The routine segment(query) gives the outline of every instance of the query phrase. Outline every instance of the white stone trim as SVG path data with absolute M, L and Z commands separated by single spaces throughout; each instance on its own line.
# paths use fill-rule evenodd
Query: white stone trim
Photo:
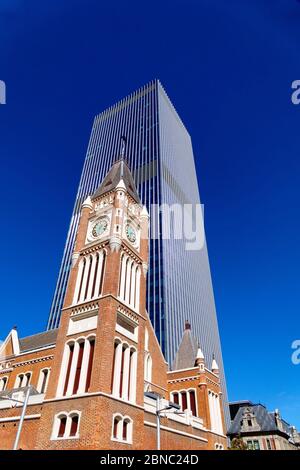
M 182 431 L 171 428 L 170 427 L 161 425 L 161 430 L 165 430 L 173 433 L 191 438 L 204 442 L 208 443 L 208 440 L 199 436 Z M 147 426 L 157 428 L 156 423 L 154 423 L 144 420 L 144 424 Z
M 166 372 L 169 374 L 173 374 L 179 372 L 191 371 L 195 370 L 199 370 L 199 368 L 197 367 L 191 367 L 193 368 L 179 369 L 168 371 Z
M 96 276 L 95 287 L 94 294 L 93 298 L 97 298 L 101 296 L 100 287 L 101 280 L 103 271 L 105 267 L 104 262 L 104 252 L 106 257 L 106 251 L 102 250 L 98 253 L 98 266 Z M 94 278 L 93 281 L 94 283 Z
M 118 412 L 113 414 L 112 421 L 112 429 L 111 440 L 127 444 L 132 444 L 133 426 L 133 420 L 127 415 L 124 416 Z M 123 439 L 123 429 L 124 423 L 126 420 L 128 424 L 127 427 L 127 440 Z M 117 432 L 117 437 L 114 437 L 114 427 L 115 419 L 118 419 Z
M 9 376 L 5 375 L 0 377 L 0 392 L 2 392 L 6 390 L 8 381 L 9 380 Z M 5 378 L 6 380 L 6 381 L 3 387 L 3 383 Z
M 0 423 L 10 422 L 13 421 L 13 422 L 18 421 L 20 420 L 20 416 L 16 417 L 14 417 L 0 418 Z M 40 412 L 39 414 L 26 415 L 24 418 L 25 420 L 36 419 L 40 418 L 41 416 Z
M 94 397 L 101 396 L 105 397 L 124 404 L 127 404 L 141 410 L 145 410 L 145 408 L 144 407 L 132 402 L 124 400 L 122 398 L 114 396 L 115 395 L 105 393 L 103 392 L 88 392 L 81 394 L 77 394 L 69 397 L 65 396 L 55 397 L 57 398 L 46 399 L 42 402 L 47 403 L 48 403 L 71 400 L 77 399 Z
M 219 394 L 211 390 L 208 390 L 209 409 L 210 413 L 211 429 L 211 431 L 219 435 L 223 435 L 223 426 L 221 412 L 221 407 Z
M 4 357 L 3 351 L 4 351 L 9 341 L 10 338 L 12 342 L 12 355 L 19 355 L 20 351 L 19 343 L 18 334 L 16 329 L 12 329 L 0 347 L 0 358 Z M 6 355 L 5 357 L 10 357 Z
M 81 417 L 82 412 L 77 410 L 73 410 L 71 411 L 61 411 L 54 416 L 54 421 L 52 431 L 51 440 L 58 440 L 75 439 L 79 439 L 79 432 Z M 73 415 L 78 416 L 78 420 L 77 431 L 75 436 L 70 436 L 72 420 Z M 66 423 L 65 432 L 64 436 L 59 437 L 58 435 L 60 424 L 60 420 L 65 417 L 66 419 Z
M 47 390 L 50 376 L 51 368 L 49 367 L 47 367 L 40 370 L 38 382 L 37 387 L 37 391 L 39 391 L 41 393 L 45 394 Z M 43 374 L 45 371 L 49 371 L 48 372 L 46 380 L 45 388 L 43 392 L 42 393 L 41 388 L 43 384 L 44 379 Z
M 74 293 L 73 300 L 73 304 L 75 304 L 78 302 L 79 298 L 79 290 L 81 282 L 82 274 L 83 274 L 84 262 L 84 257 L 82 257 L 79 262 L 78 267 L 77 278 Z
M 191 407 L 190 392 L 193 391 L 194 393 L 195 399 L 196 413 L 196 417 L 198 417 L 198 406 L 197 389 L 192 387 L 190 387 L 186 389 L 174 390 L 170 393 L 170 395 L 172 399 L 171 401 L 174 401 L 173 396 L 174 398 L 174 394 L 178 394 L 179 401 L 179 405 L 180 405 L 182 411 L 186 411 L 182 409 L 182 392 L 185 392 L 187 397 L 187 409 L 191 412 L 192 412 Z

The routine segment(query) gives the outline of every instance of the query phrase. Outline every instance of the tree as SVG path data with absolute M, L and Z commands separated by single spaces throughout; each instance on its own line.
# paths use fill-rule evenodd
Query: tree
M 246 444 L 240 436 L 233 438 L 231 442 L 231 447 L 228 449 L 231 450 L 248 450 L 247 444 Z

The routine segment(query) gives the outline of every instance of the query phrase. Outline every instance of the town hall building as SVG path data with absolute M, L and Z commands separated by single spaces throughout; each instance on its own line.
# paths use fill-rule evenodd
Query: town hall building
M 146 310 L 146 281 L 148 266 L 148 251 L 149 215 L 139 198 L 131 172 L 123 159 L 114 164 L 96 192 L 86 199 L 82 206 L 69 280 L 59 328 L 19 339 L 17 328 L 13 328 L 0 347 L 0 449 L 11 449 L 14 445 L 26 396 L 28 400 L 17 449 L 48 449 L 109 449 L 116 450 L 157 449 L 157 413 L 160 418 L 160 447 L 165 450 L 182 449 L 205 450 L 212 449 L 221 450 L 226 448 L 226 437 L 219 369 L 215 359 L 204 356 L 188 321 L 182 327 L 182 340 L 173 364 L 167 365 Z

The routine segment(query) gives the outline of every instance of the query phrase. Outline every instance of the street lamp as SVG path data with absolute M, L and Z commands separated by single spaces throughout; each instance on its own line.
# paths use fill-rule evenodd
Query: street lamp
M 160 408 L 160 401 L 162 397 L 158 393 L 150 392 L 145 392 L 145 396 L 151 399 L 157 400 L 156 401 L 156 411 L 157 443 L 157 450 L 160 450 L 161 438 L 161 426 L 160 417 L 162 412 L 173 410 L 177 410 L 177 413 L 180 409 L 180 405 L 170 401 L 169 400 L 168 405 L 163 408 Z
M 5 395 L 1 394 L 0 399 L 1 400 L 8 400 L 12 401 L 17 405 L 18 403 L 23 405 L 18 428 L 13 448 L 13 450 L 17 450 L 22 429 L 26 413 L 26 411 L 30 396 L 38 394 L 37 390 L 31 385 L 28 386 L 18 390 L 18 392 L 25 392 L 24 401 L 19 400 L 14 398 L 13 397 L 12 395 L 17 392 L 16 388 L 10 391 Z

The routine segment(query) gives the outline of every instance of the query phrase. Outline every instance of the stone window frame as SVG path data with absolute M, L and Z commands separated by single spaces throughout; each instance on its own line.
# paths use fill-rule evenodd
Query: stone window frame
M 9 379 L 9 376 L 5 375 L 4 376 L 0 376 L 0 391 L 2 392 L 6 390 Z M 3 388 L 3 380 L 6 379 L 6 381 Z
M 133 422 L 132 418 L 129 417 L 131 416 L 125 415 L 125 416 L 118 412 L 117 412 L 113 414 L 112 419 L 112 427 L 111 440 L 113 441 L 122 443 L 127 444 L 132 444 L 133 428 Z M 123 431 L 124 423 L 126 422 L 128 423 L 127 430 L 127 438 L 125 441 L 123 438 Z M 117 430 L 117 437 L 114 436 L 114 432 L 115 422 L 116 419 L 118 419 Z
M 193 387 L 190 387 L 188 388 L 177 390 L 172 390 L 171 394 L 171 401 L 175 401 L 173 399 L 174 394 L 176 394 L 177 393 L 179 397 L 179 404 L 181 408 L 182 413 L 183 412 L 186 411 L 182 409 L 182 401 L 181 394 L 182 392 L 186 392 L 187 396 L 187 404 L 190 405 L 190 407 L 186 409 L 191 412 L 192 412 L 190 403 L 190 397 L 189 392 L 193 391 L 194 393 L 195 398 L 196 416 L 192 415 L 195 417 L 197 417 L 199 416 L 198 411 L 198 404 L 197 389 Z
M 82 412 L 78 410 L 72 410 L 70 411 L 61 411 L 56 414 L 55 413 L 51 437 L 51 440 L 69 440 L 78 439 L 80 438 L 80 434 L 79 432 Z M 77 431 L 75 436 L 70 436 L 71 429 L 72 419 L 73 416 L 78 416 L 78 420 Z M 63 436 L 59 437 L 58 434 L 59 430 L 60 422 L 62 418 L 66 418 L 66 423 L 65 432 Z

